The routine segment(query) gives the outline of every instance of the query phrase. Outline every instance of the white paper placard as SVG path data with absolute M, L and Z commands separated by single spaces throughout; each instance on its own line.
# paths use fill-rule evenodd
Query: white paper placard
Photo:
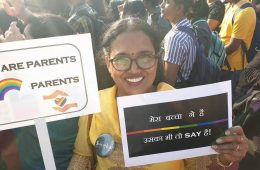
M 117 98 L 120 123 L 122 140 L 124 156 L 125 166 L 135 166 L 188 158 L 213 154 L 217 153 L 210 147 L 217 137 L 222 136 L 227 128 L 232 126 L 232 118 L 231 85 L 230 81 L 219 83 L 175 90 L 136 95 Z
M 47 122 L 51 121 L 64 119 L 79 116 L 83 114 L 95 113 L 100 111 L 99 99 L 96 76 L 95 67 L 90 34 L 83 34 L 81 35 L 75 35 L 59 37 L 31 40 L 0 44 L 0 130 L 30 125 L 34 124 L 34 119 L 45 118 Z

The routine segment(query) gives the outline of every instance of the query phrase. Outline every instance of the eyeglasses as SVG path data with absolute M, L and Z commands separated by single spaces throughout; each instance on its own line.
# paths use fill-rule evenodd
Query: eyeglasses
M 126 54 L 120 54 L 115 57 L 114 58 L 109 60 L 112 64 L 114 68 L 118 71 L 127 71 L 131 68 L 133 61 L 134 61 L 139 68 L 145 70 L 143 69 L 148 69 L 153 67 L 156 62 L 157 58 L 157 56 L 153 54 L 145 53 L 141 54 L 137 57 L 138 58 L 132 59 Z

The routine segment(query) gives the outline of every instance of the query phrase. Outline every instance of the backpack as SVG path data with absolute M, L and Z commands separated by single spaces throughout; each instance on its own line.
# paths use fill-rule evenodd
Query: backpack
M 91 36 L 95 38 L 94 39 L 97 46 L 98 45 L 102 36 L 105 31 L 107 27 L 107 26 L 104 22 L 103 20 L 102 20 L 98 17 L 89 13 L 86 9 L 83 8 L 83 9 L 76 12 L 76 16 L 80 17 L 85 16 L 89 17 L 93 22 L 93 25 L 94 35 Z
M 226 52 L 224 43 L 223 43 L 218 35 L 218 33 L 214 31 L 211 31 L 211 42 L 209 47 L 208 56 L 210 60 L 214 63 L 221 69 L 225 64 L 227 55 Z M 208 24 L 206 20 L 204 19 L 200 19 L 193 23 L 193 24 L 195 31 L 198 29 L 196 25 L 199 22 L 206 22 Z M 199 34 L 197 34 L 200 43 L 200 39 Z
M 208 56 L 210 60 L 211 60 L 216 64 L 218 65 L 220 69 L 226 64 L 226 60 L 227 56 L 224 43 L 223 43 L 219 37 L 217 32 L 213 32 L 213 30 L 211 36 L 212 40 L 212 44 L 210 46 L 209 52 L 209 56 Z
M 179 29 L 177 30 L 184 32 L 190 36 L 192 38 L 196 45 L 196 58 L 193 65 L 191 73 L 188 79 L 189 80 L 184 80 L 186 86 L 194 86 L 207 84 L 219 82 L 221 78 L 221 71 L 219 67 L 214 63 L 206 56 L 205 57 L 204 49 L 203 45 L 198 43 L 198 38 L 195 33 L 194 29 L 188 27 L 182 26 L 181 26 L 177 28 Z M 180 77 L 182 80 L 183 83 L 183 79 L 180 75 Z
M 249 49 L 246 48 L 245 42 L 242 41 L 242 45 L 241 45 L 243 50 L 247 57 L 247 61 L 249 62 L 253 59 L 257 52 L 258 51 L 260 50 L 260 23 L 257 19 L 256 21 L 256 25 L 252 40 Z M 234 24 L 235 18 L 242 10 L 250 7 L 253 8 L 252 4 L 250 3 L 245 3 L 237 10 L 233 16 L 232 20 L 232 24 Z

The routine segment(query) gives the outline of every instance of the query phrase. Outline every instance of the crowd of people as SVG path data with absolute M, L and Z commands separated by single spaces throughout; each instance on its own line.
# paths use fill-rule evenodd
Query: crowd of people
M 123 153 L 116 98 L 122 96 L 169 90 L 193 86 L 191 79 L 194 63 L 200 53 L 208 57 L 213 44 L 212 39 L 213 30 L 223 44 L 225 51 L 225 63 L 220 67 L 221 73 L 221 80 L 231 80 L 234 102 L 254 90 L 260 90 L 260 51 L 249 61 L 247 52 L 254 37 L 257 23 L 260 19 L 260 0 L 254 0 L 196 0 L 94 0 L 90 1 L 80 0 L 39 0 L 36 4 L 32 1 L 16 0 L 3 0 L 3 9 L 0 9 L 0 43 L 25 40 L 86 33 L 91 33 L 101 105 L 101 112 L 86 116 L 53 122 L 47 124 L 53 151 L 56 166 L 57 170 L 110 169 L 174 169 L 178 170 L 189 169 L 211 170 L 224 169 L 259 169 L 260 142 L 252 139 L 245 135 L 244 130 L 241 126 L 235 126 L 227 129 L 224 136 L 218 138 L 212 148 L 219 154 L 213 155 L 128 168 L 124 166 Z M 38 170 L 45 169 L 35 126 L 29 126 L 0 132 L 0 170 Z M 109 134 L 115 143 L 114 151 L 105 156 L 95 150 L 95 143 L 103 134 Z M 246 162 L 245 158 L 249 154 L 253 155 L 253 162 Z M 241 8 L 245 4 L 249 4 L 249 7 Z M 260 138 L 260 133 L 255 136 Z M 244 166 L 239 166 L 242 161 Z

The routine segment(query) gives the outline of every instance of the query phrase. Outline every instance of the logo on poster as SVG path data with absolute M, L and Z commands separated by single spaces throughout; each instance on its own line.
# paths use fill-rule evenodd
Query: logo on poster
M 21 85 L 22 85 L 22 81 L 18 79 L 14 78 L 6 78 L 8 79 L 4 79 L 0 81 L 0 101 L 3 101 L 5 96 L 9 91 L 14 90 L 20 91 Z
M 78 106 L 77 103 L 67 103 L 68 99 L 66 98 L 70 96 L 65 92 L 60 90 L 57 90 L 55 91 L 49 95 L 43 96 L 43 99 L 46 100 L 54 100 L 54 102 L 56 105 L 53 109 L 60 112 L 65 112 L 71 108 L 73 107 L 77 107 Z M 59 97 L 60 96 L 62 97 Z

